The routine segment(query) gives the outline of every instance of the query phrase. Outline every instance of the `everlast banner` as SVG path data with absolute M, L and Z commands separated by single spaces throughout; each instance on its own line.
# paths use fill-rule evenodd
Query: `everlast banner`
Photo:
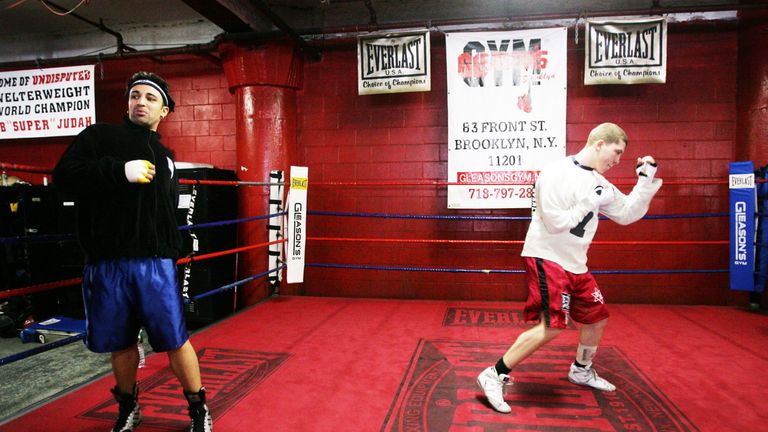
M 602 21 L 588 20 L 586 25 L 587 45 L 585 52 L 585 68 L 584 81 L 585 85 L 611 84 L 666 83 L 667 33 L 666 19 L 662 17 L 653 19 L 622 21 Z
M 363 95 L 385 93 L 398 93 L 407 92 L 430 91 L 431 87 L 430 54 L 430 39 L 428 30 L 421 33 L 372 35 L 358 38 L 358 94 Z

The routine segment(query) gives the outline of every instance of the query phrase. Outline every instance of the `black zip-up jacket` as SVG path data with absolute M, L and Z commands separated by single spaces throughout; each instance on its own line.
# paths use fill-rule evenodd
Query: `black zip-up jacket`
M 133 123 L 126 116 L 122 125 L 96 124 L 89 126 L 78 135 L 64 153 L 55 168 L 53 175 L 54 186 L 59 190 L 75 197 L 78 219 L 78 236 L 89 263 L 103 259 L 133 257 L 149 257 L 178 258 L 182 243 L 177 227 L 175 213 L 178 203 L 178 183 L 171 152 L 161 144 L 159 134 L 147 128 Z M 126 162 L 137 159 L 147 160 L 155 164 L 156 174 L 152 182 L 144 184 L 129 183 L 125 175 L 124 166 Z

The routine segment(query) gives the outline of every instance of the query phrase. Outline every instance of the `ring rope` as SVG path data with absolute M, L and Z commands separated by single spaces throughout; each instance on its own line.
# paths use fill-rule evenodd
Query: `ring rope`
M 34 285 L 8 290 L 0 291 L 0 299 L 23 295 L 26 295 L 62 287 L 76 285 L 82 282 L 82 278 L 75 278 L 70 279 Z M 195 261 L 195 262 L 230 254 L 237 253 L 269 245 L 287 242 L 286 238 L 275 241 L 257 244 L 234 249 L 192 256 L 179 259 L 176 263 L 177 265 Z
M 646 215 L 641 219 L 666 219 L 689 218 L 695 218 L 718 217 L 727 217 L 731 214 L 727 213 L 712 213 L 708 214 L 676 214 L 654 215 Z M 601 219 L 609 219 L 604 216 L 600 216 Z
M 662 270 L 664 269 L 656 270 L 594 270 L 590 272 L 596 274 L 671 274 L 694 273 L 727 273 L 731 270 L 727 269 L 672 269 Z
M 69 279 L 45 283 L 19 288 L 1 291 L 0 292 L 0 299 L 8 298 L 16 296 L 32 294 L 37 292 L 50 290 L 62 287 L 76 285 L 82 282 L 82 278 L 72 278 L 74 279 Z
M 216 185 L 239 186 L 243 185 L 250 186 L 273 186 L 284 185 L 284 183 L 268 182 L 238 181 L 207 180 L 191 179 L 179 179 L 179 184 L 196 185 Z M 47 174 L 53 174 L 53 168 L 18 164 L 8 162 L 0 161 L 0 169 L 23 172 L 31 172 Z
M 409 243 L 437 243 L 460 244 L 524 244 L 524 240 L 473 240 L 429 239 L 413 239 L 391 238 L 361 238 L 339 237 L 307 237 L 307 240 L 324 241 L 358 242 Z M 602 241 L 593 241 L 592 244 L 601 245 L 727 245 L 731 242 L 727 240 L 693 240 L 671 241 L 643 241 L 606 240 Z
M 76 240 L 76 234 L 43 234 L 45 235 L 25 236 L 0 237 L 0 244 L 27 243 L 67 240 Z M 266 219 L 277 216 L 282 216 L 287 215 L 287 211 L 268 215 L 237 219 L 189 225 L 182 225 L 177 227 L 180 231 L 201 228 L 220 226 L 256 220 Z
M 465 182 L 427 181 L 409 181 L 405 180 L 403 181 L 313 181 L 311 185 L 318 186 L 366 186 L 370 187 L 381 186 L 461 186 L 533 186 L 532 184 L 526 183 L 487 183 Z M 729 185 L 729 180 L 687 180 L 671 181 L 665 180 L 663 185 Z M 622 182 L 614 182 L 613 184 L 619 186 L 632 186 L 636 184 L 636 181 L 631 182 L 626 181 Z M 756 183 L 761 181 L 755 178 Z M 768 182 L 768 180 L 761 180 L 764 182 Z
M 54 170 L 51 168 L 47 168 L 27 165 L 17 164 L 5 162 L 0 162 L 0 169 L 5 170 L 17 171 L 26 172 L 32 172 L 50 174 Z
M 0 366 L 14 362 L 48 350 L 72 343 L 81 340 L 85 338 L 85 334 L 78 334 L 66 338 L 50 342 L 35 348 L 8 356 L 0 359 Z
M 392 218 L 419 219 L 440 219 L 463 220 L 531 220 L 531 216 L 472 216 L 450 215 L 419 215 L 397 214 L 375 213 L 332 212 L 307 211 L 308 215 L 352 217 Z M 691 218 L 722 217 L 728 217 L 730 213 L 713 213 L 711 214 L 699 214 L 655 215 L 646 215 L 642 219 Z M 605 220 L 609 218 L 600 215 L 600 219 Z
M 286 183 L 282 182 L 267 182 L 245 181 L 235 181 L 213 180 L 184 179 L 183 179 L 179 179 L 179 184 L 190 185 L 208 185 L 231 186 L 282 186 Z
M 177 228 L 181 231 L 199 228 L 204 228 L 220 226 L 233 224 L 242 222 L 246 222 L 250 221 L 267 219 L 278 216 L 283 216 L 288 214 L 287 210 L 282 212 L 265 215 L 246 218 L 219 221 L 196 224 L 186 225 L 182 225 Z
M 185 299 L 185 303 L 189 303 L 192 301 L 196 301 L 214 294 L 227 290 L 231 289 L 248 282 L 281 270 L 287 266 L 283 264 L 280 266 L 272 269 L 246 278 L 235 282 L 230 284 L 224 285 L 218 288 L 199 294 L 191 299 Z
M 352 217 L 366 217 L 420 219 L 478 220 L 530 220 L 531 216 L 475 216 L 421 215 L 393 214 L 374 213 L 370 214 L 342 212 L 315 212 L 309 211 L 308 215 Z M 31 243 L 54 241 L 68 241 L 77 239 L 75 234 L 43 234 L 45 235 L 0 237 L 0 244 Z M 273 217 L 287 215 L 287 210 L 283 212 L 262 216 L 188 225 L 182 225 L 177 228 L 181 231 L 202 228 L 206 228 L 256 220 L 267 219 Z M 720 217 L 728 217 L 729 213 L 713 213 L 709 214 L 647 215 L 642 219 L 666 219 Z M 603 220 L 608 219 L 604 216 L 598 217 Z
M 521 274 L 525 273 L 525 270 L 502 269 L 478 269 L 444 268 L 410 267 L 364 265 L 338 264 L 314 263 L 307 263 L 306 266 L 311 267 L 373 270 L 396 271 L 435 272 L 448 273 L 480 273 L 489 274 L 494 273 Z M 673 270 L 590 270 L 594 274 L 656 274 L 679 273 L 721 273 L 728 272 L 730 269 L 677 269 Z
M 414 219 L 449 219 L 454 220 L 458 219 L 469 220 L 530 220 L 531 216 L 486 216 L 434 215 L 419 215 L 397 214 L 371 213 L 332 212 L 307 211 L 307 215 L 332 216 L 355 217 L 397 218 Z
M 280 239 L 275 241 L 256 244 L 228 250 L 209 253 L 205 254 L 195 255 L 179 259 L 176 263 L 177 265 L 200 261 L 222 256 L 246 251 L 265 246 L 287 242 L 287 239 Z
M 449 182 L 437 180 L 419 181 L 380 181 L 376 182 L 340 181 L 313 181 L 311 184 L 321 186 L 334 186 L 338 185 L 349 186 L 382 186 L 403 185 L 408 186 L 412 185 L 419 186 L 477 186 L 500 185 L 521 185 L 512 183 L 469 183 Z M 279 183 L 259 182 L 220 181 L 214 180 L 194 180 L 180 179 L 181 184 L 237 185 L 250 185 L 267 186 L 276 185 Z M 18 164 L 8 162 L 0 161 L 0 169 L 6 169 L 16 171 L 22 171 L 44 173 L 53 173 L 53 168 L 42 167 Z M 727 179 L 722 180 L 681 180 L 675 181 L 665 180 L 664 185 L 725 185 L 729 184 Z M 618 182 L 613 185 L 634 185 L 636 182 Z M 768 182 L 768 179 L 755 179 L 755 183 L 763 183 Z

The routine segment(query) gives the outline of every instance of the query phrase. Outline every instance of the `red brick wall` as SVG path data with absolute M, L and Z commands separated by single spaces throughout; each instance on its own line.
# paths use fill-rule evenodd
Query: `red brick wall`
M 214 73 L 209 75 L 177 78 L 172 76 L 168 78 L 177 104 L 174 112 L 162 122 L 159 129 L 164 143 L 174 151 L 178 161 L 212 164 L 217 168 L 235 170 L 236 166 L 235 113 L 235 97 L 229 92 L 226 80 L 222 73 Z
M 356 86 L 356 52 L 353 42 L 326 48 L 321 62 L 306 62 L 303 88 L 298 96 L 298 164 L 310 167 L 309 211 L 326 211 L 420 215 L 478 215 L 529 216 L 528 210 L 447 210 L 444 186 L 338 186 L 317 184 L 324 181 L 386 182 L 447 179 L 447 119 L 444 40 L 439 34 L 432 34 L 432 92 L 358 97 Z M 625 162 L 607 174 L 628 193 L 633 176 L 633 158 L 652 153 L 660 162 L 659 175 L 668 181 L 650 207 L 650 215 L 727 213 L 727 188 L 719 185 L 671 184 L 724 178 L 734 153 L 736 90 L 737 33 L 733 30 L 691 30 L 670 28 L 667 83 L 662 85 L 583 86 L 583 43 L 577 47 L 569 36 L 567 123 L 568 154 L 579 150 L 592 126 L 603 121 L 616 121 L 628 131 L 631 140 Z M 126 71 L 148 69 L 164 74 L 171 85 L 178 109 L 161 124 L 163 139 L 181 161 L 210 163 L 224 169 L 236 169 L 234 103 L 220 68 L 196 59 L 162 66 L 134 61 L 117 67 L 107 62 L 105 81 L 97 81 L 97 118 L 101 121 L 119 121 L 125 107 L 120 101 Z M 517 274 L 477 274 L 333 269 L 308 267 L 304 284 L 286 287 L 283 292 L 335 296 L 524 300 L 524 276 Z M 439 244 L 309 241 L 307 262 L 405 267 L 493 269 L 521 269 L 520 245 Z M 308 227 L 310 237 L 346 237 L 467 240 L 523 240 L 528 221 L 439 220 L 311 216 Z M 721 304 L 733 302 L 725 273 L 644 275 L 598 275 L 598 280 L 610 302 Z M 589 256 L 592 269 L 660 269 L 727 268 L 728 258 L 726 246 L 678 245 L 650 246 L 593 246 Z M 689 218 L 681 219 L 644 220 L 625 228 L 604 220 L 595 240 L 727 240 L 727 218 Z M 0 141 L 1 161 L 52 167 L 71 138 L 39 140 Z M 40 184 L 41 176 L 17 173 Z
M 445 186 L 390 186 L 384 187 L 317 185 L 322 181 L 388 182 L 406 180 L 445 180 L 447 176 L 447 120 L 444 40 L 440 35 L 432 34 L 432 92 L 422 93 L 358 96 L 356 86 L 356 53 L 354 44 L 326 49 L 321 62 L 306 64 L 304 89 L 300 94 L 299 164 L 307 164 L 313 184 L 309 193 L 309 211 L 433 215 L 490 215 L 529 216 L 528 210 L 446 210 Z M 734 151 L 736 86 L 737 34 L 732 30 L 710 31 L 671 29 L 669 37 L 667 83 L 625 86 L 583 86 L 583 42 L 577 47 L 571 33 L 568 52 L 567 150 L 570 155 L 581 148 L 592 126 L 608 120 L 624 126 L 631 139 L 624 163 L 607 174 L 627 194 L 634 179 L 634 158 L 648 154 L 654 155 L 660 163 L 659 175 L 668 181 L 650 207 L 650 215 L 727 213 L 727 188 L 723 185 L 697 185 L 690 182 L 725 178 Z M 425 298 L 494 299 L 524 300 L 526 293 L 524 276 L 517 274 L 473 274 L 318 268 L 309 266 L 303 286 L 293 289 L 308 295 Z M 520 245 L 490 245 L 309 241 L 307 262 L 403 267 L 490 269 L 521 269 Z M 313 216 L 308 223 L 309 237 L 349 237 L 419 239 L 523 240 L 528 221 L 427 220 Z M 609 301 L 621 302 L 726 304 L 731 300 L 726 273 L 627 275 L 599 275 L 598 280 Z M 622 246 L 592 245 L 589 264 L 593 270 L 640 269 L 725 269 L 728 263 L 727 247 L 702 245 Z M 603 220 L 596 240 L 727 240 L 728 218 L 704 218 L 644 220 L 625 228 Z

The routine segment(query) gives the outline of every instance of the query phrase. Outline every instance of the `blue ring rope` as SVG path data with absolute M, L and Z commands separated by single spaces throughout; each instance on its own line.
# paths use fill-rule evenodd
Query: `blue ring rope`
M 328 216 L 361 217 L 417 219 L 439 219 L 462 220 L 530 220 L 531 216 L 481 216 L 417 215 L 372 213 L 373 214 L 338 212 L 319 212 L 309 211 L 309 215 Z M 24 243 L 57 241 L 61 240 L 68 241 L 77 239 L 75 234 L 55 234 L 53 235 L 0 237 L 0 244 Z M 213 222 L 189 225 L 182 225 L 177 228 L 181 231 L 202 228 L 206 228 L 233 224 L 243 222 L 267 219 L 274 217 L 287 215 L 287 210 L 283 212 L 260 216 Z M 666 219 L 689 218 L 720 217 L 727 217 L 730 213 L 715 213 L 711 214 L 691 214 L 669 215 L 646 215 L 642 219 Z M 604 216 L 599 217 L 604 220 L 608 218 Z
M 4 237 L 0 237 L 0 244 L 31 243 L 65 240 L 76 240 L 76 234 L 52 234 L 50 235 L 22 236 Z M 261 216 L 205 223 L 189 225 L 182 225 L 178 227 L 179 231 L 201 228 L 205 228 L 233 224 L 243 222 L 266 219 L 274 217 L 286 215 L 287 211 Z
M 199 228 L 204 228 L 220 226 L 250 221 L 267 219 L 278 216 L 287 215 L 287 210 L 282 212 L 276 213 L 260 216 L 245 218 L 213 222 L 197 224 L 187 225 L 182 225 L 177 228 L 180 230 L 187 230 Z
M 0 359 L 0 366 L 14 362 L 31 356 L 54 348 L 72 343 L 85 338 L 85 333 L 71 336 L 66 338 L 51 342 L 29 350 L 14 354 Z
M 275 268 L 241 280 L 235 282 L 230 284 L 224 285 L 218 288 L 197 295 L 190 299 L 185 297 L 184 302 L 186 303 L 190 303 L 193 301 L 197 301 L 208 296 L 216 294 L 225 290 L 231 289 L 243 284 L 277 271 L 281 270 L 287 266 L 284 264 L 281 266 Z

